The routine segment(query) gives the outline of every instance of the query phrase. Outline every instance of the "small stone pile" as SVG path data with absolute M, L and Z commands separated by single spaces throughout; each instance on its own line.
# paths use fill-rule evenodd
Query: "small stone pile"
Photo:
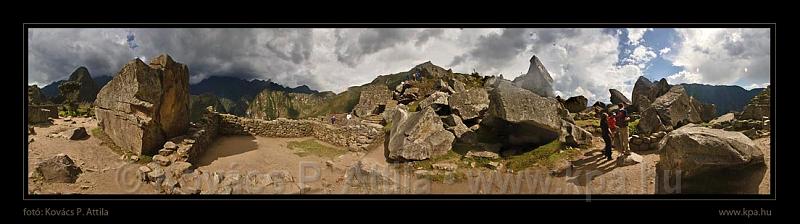
M 664 131 L 659 131 L 646 136 L 642 135 L 631 135 L 629 143 L 630 149 L 633 151 L 645 151 L 654 150 L 658 149 L 658 144 L 661 140 L 667 133 Z

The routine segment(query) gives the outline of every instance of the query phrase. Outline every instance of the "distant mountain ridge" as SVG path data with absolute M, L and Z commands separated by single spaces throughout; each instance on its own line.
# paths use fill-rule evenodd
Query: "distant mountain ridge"
M 696 98 L 702 102 L 715 104 L 717 109 L 717 115 L 722 115 L 731 112 L 741 112 L 749 101 L 765 89 L 766 88 L 756 88 L 749 90 L 747 90 L 739 86 L 731 85 L 718 85 L 696 84 L 679 84 L 684 87 L 689 95 Z

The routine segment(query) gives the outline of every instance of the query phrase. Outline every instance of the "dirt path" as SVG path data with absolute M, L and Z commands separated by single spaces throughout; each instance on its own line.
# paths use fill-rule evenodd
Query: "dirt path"
M 483 168 L 473 168 L 459 161 L 457 171 L 465 174 L 466 179 L 428 182 L 427 189 L 417 193 L 449 194 L 655 194 L 655 166 L 660 157 L 656 151 L 638 152 L 644 159 L 642 163 L 622 167 L 616 159 L 608 161 L 601 155 L 602 140 L 596 138 L 591 148 L 580 151 L 583 156 L 572 161 L 573 167 L 561 175 L 552 175 L 549 170 L 533 168 L 522 172 L 505 173 Z M 249 172 L 268 173 L 278 171 L 288 172 L 295 180 L 284 193 L 298 193 L 300 178 L 307 177 L 304 182 L 311 190 L 306 193 L 319 194 L 355 194 L 373 192 L 345 184 L 345 171 L 360 160 L 369 161 L 382 166 L 391 166 L 385 159 L 385 152 L 382 145 L 377 145 L 367 152 L 356 153 L 318 141 L 324 145 L 346 151 L 341 155 L 330 159 L 311 154 L 301 156 L 287 146 L 289 142 L 307 140 L 312 138 L 272 138 L 253 136 L 222 136 L 217 139 L 195 165 L 201 172 Z M 75 124 L 58 119 L 52 125 L 38 126 L 28 149 L 29 157 L 28 164 L 31 170 L 37 162 L 60 153 L 68 154 L 83 171 L 75 183 L 45 183 L 29 181 L 29 192 L 37 194 L 159 194 L 155 187 L 137 182 L 135 171 L 139 165 L 123 159 L 107 147 L 100 145 L 101 141 L 93 136 L 84 140 L 71 141 L 63 138 L 45 137 L 51 133 L 61 132 L 73 127 L 85 127 L 91 136 L 91 130 L 97 127 L 97 121 L 89 118 L 73 118 Z M 753 140 L 765 154 L 766 160 L 770 162 L 770 137 Z M 759 187 L 759 194 L 769 194 L 769 162 L 768 170 Z M 301 172 L 301 163 L 310 168 Z M 317 170 L 321 171 L 318 178 L 314 177 Z M 617 158 L 619 154 L 615 151 L 613 157 Z
M 107 147 L 100 145 L 102 141 L 93 136 L 91 130 L 97 128 L 97 120 L 89 118 L 71 118 L 75 123 L 67 122 L 62 119 L 55 119 L 52 125 L 37 125 L 34 129 L 36 134 L 28 137 L 35 140 L 28 145 L 28 172 L 32 171 L 37 163 L 58 154 L 63 153 L 70 157 L 83 171 L 78 177 L 75 183 L 47 183 L 28 181 L 29 193 L 40 194 L 152 194 L 158 193 L 152 186 L 138 183 L 133 168 L 138 166 L 127 160 L 122 160 L 119 155 Z M 63 138 L 52 138 L 46 136 L 52 133 L 58 133 L 75 127 L 85 127 L 90 138 L 82 140 L 70 140 Z

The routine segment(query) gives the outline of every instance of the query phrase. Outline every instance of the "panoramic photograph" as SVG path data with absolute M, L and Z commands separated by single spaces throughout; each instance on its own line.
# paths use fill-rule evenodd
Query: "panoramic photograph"
M 26 28 L 26 72 L 27 92 L 26 193 L 30 195 L 302 195 L 487 195 L 770 195 L 773 158 L 771 112 L 771 28 L 660 28 Z

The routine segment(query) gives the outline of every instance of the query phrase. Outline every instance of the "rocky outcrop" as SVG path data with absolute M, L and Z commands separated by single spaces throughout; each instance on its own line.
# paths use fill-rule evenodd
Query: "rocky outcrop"
M 514 84 L 522 88 L 530 91 L 540 96 L 547 97 L 555 97 L 554 91 L 552 86 L 553 80 L 549 73 L 545 67 L 538 58 L 534 55 L 530 60 L 530 66 L 528 72 L 524 75 L 518 77 L 513 80 Z
M 251 118 L 271 120 L 279 118 L 301 119 L 311 117 L 322 114 L 330 108 L 326 106 L 335 95 L 330 92 L 315 93 L 311 94 L 305 93 L 297 93 L 278 90 L 271 90 L 267 89 L 258 94 L 251 102 L 246 112 L 247 117 Z
M 716 117 L 716 106 L 713 104 L 705 104 L 693 97 L 690 97 L 690 101 L 691 101 L 694 107 L 698 111 L 700 118 L 703 122 L 708 122 Z
M 766 171 L 764 155 L 750 139 L 740 133 L 707 128 L 696 125 L 687 125 L 669 133 L 660 144 L 660 160 L 657 166 L 657 193 L 757 193 L 759 185 Z M 680 177 L 680 188 L 670 191 L 669 187 L 673 187 L 677 184 L 675 180 L 678 173 Z M 663 175 L 664 171 L 669 172 L 667 176 Z
M 87 68 L 80 66 L 70 75 L 69 79 L 63 82 L 58 85 L 59 95 L 57 98 L 59 102 L 71 102 L 75 103 L 80 102 L 92 102 L 95 100 L 99 90 L 98 86 L 92 78 Z
M 655 83 L 653 83 L 644 76 L 640 76 L 637 80 L 634 86 L 632 93 L 632 103 L 633 107 L 631 108 L 637 111 L 642 112 L 648 108 L 655 99 L 662 95 L 666 94 L 671 88 L 666 79 L 662 79 Z
M 449 114 L 450 108 L 448 101 L 449 95 L 444 92 L 437 91 L 432 94 L 423 100 L 419 101 L 419 106 L 418 110 L 422 110 L 422 109 L 430 107 L 434 109 L 438 113 L 445 113 Z
M 610 100 L 612 104 L 617 105 L 620 103 L 624 103 L 626 105 L 631 105 L 632 103 L 629 99 L 622 94 L 622 93 L 615 89 L 609 89 L 610 95 Z
M 669 92 L 657 98 L 642 114 L 641 119 L 637 127 L 640 132 L 647 134 L 660 131 L 670 131 L 674 129 L 690 123 L 698 123 L 702 122 L 699 112 L 682 86 L 673 86 Z
M 766 89 L 754 97 L 745 107 L 741 114 L 736 118 L 742 120 L 748 119 L 761 120 L 769 119 L 771 117 L 770 112 L 770 85 Z
M 573 113 L 577 113 L 582 111 L 586 109 L 587 108 L 588 100 L 587 98 L 581 95 L 577 96 L 576 96 L 568 98 L 564 103 L 565 108 L 570 112 Z
M 499 140 L 509 146 L 518 146 L 527 148 L 545 144 L 557 139 L 561 133 L 562 117 L 561 111 L 567 112 L 554 98 L 548 98 L 542 97 L 532 92 L 513 85 L 509 82 L 504 80 L 498 80 L 493 87 L 489 95 L 490 100 L 487 118 L 482 122 L 481 126 L 488 126 L 487 132 L 496 134 Z
M 76 166 L 72 159 L 68 156 L 64 154 L 58 154 L 44 161 L 37 163 L 34 169 L 34 178 L 40 178 L 45 182 L 68 183 L 74 183 L 78 177 L 78 175 L 82 172 L 80 168 Z
M 354 114 L 359 117 L 364 117 L 372 115 L 377 115 L 381 114 L 386 107 L 387 102 L 393 98 L 392 93 L 387 86 L 379 84 L 375 84 L 371 85 L 368 85 L 363 88 L 360 95 L 359 102 L 353 110 Z
M 452 148 L 452 144 L 455 138 L 452 133 L 444 129 L 444 125 L 432 108 L 425 108 L 418 112 L 408 112 L 403 109 L 399 109 L 393 114 L 392 121 L 392 128 L 389 135 L 389 140 L 387 148 L 389 152 L 387 158 L 393 160 L 424 160 L 439 155 L 443 155 Z
M 488 93 L 483 88 L 475 88 L 454 93 L 448 98 L 448 102 L 451 109 L 464 120 L 468 120 L 482 117 L 489 107 L 490 102 Z
M 164 55 L 159 55 L 148 65 L 138 59 L 132 61 L 126 64 L 114 78 L 99 92 L 95 105 L 95 111 L 99 124 L 116 145 L 137 155 L 154 155 L 158 149 L 167 139 L 184 134 L 189 126 L 188 66 L 174 62 L 171 57 Z

